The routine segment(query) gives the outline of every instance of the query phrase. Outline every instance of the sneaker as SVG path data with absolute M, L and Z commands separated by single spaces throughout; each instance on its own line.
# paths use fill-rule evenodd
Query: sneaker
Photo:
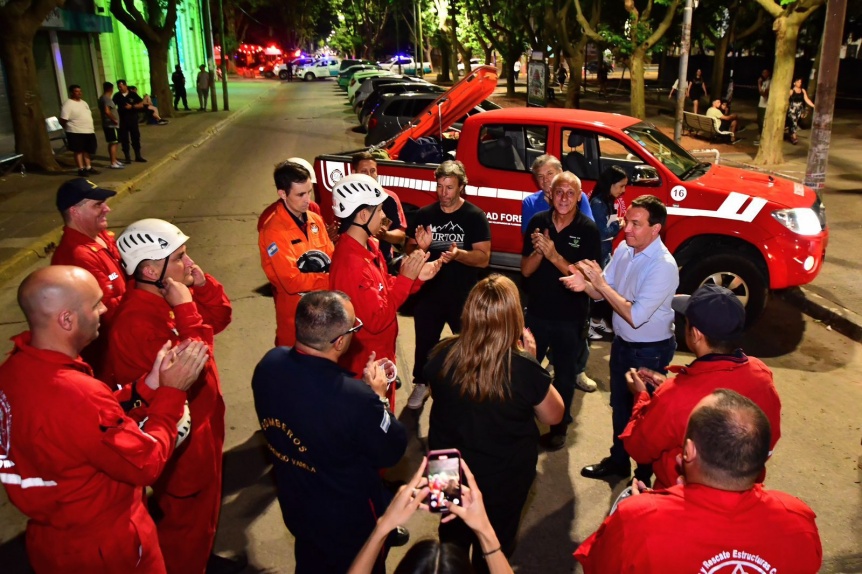
M 97 175 L 100 173 L 97 169 L 96 171 L 92 166 L 90 168 L 89 166 L 86 170 L 89 175 Z
M 118 163 L 111 164 L 109 167 L 112 169 L 122 169 L 126 167 L 123 163 L 117 162 Z
M 135 161 L 141 163 L 146 163 L 147 161 L 146 159 L 140 156 L 136 157 Z
M 427 384 L 422 384 L 414 383 L 414 387 L 407 401 L 407 408 L 415 410 L 421 408 L 428 397 L 430 392 Z
M 590 318 L 590 327 L 595 331 L 607 335 L 613 335 L 613 329 L 611 325 L 604 319 L 594 320 Z
M 597 390 L 597 383 L 588 376 L 587 376 L 585 372 L 582 372 L 577 375 L 576 380 L 576 386 L 584 392 L 591 393 Z
M 88 175 L 88 171 L 87 170 L 82 168 L 77 171 L 78 176 L 81 177 L 85 177 Z
M 169 121 L 164 119 L 160 119 L 159 121 L 158 119 L 157 125 L 164 125 L 169 123 Z
M 590 325 L 588 334 L 588 338 L 591 340 L 600 340 L 604 338 L 602 334 L 595 330 L 593 326 L 591 325 Z

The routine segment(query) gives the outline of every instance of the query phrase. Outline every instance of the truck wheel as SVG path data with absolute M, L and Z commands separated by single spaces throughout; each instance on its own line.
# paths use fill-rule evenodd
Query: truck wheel
M 718 254 L 687 264 L 681 271 L 679 293 L 690 294 L 699 287 L 706 284 L 714 284 L 727 288 L 739 297 L 746 309 L 746 326 L 750 326 L 761 316 L 766 304 L 768 288 L 768 283 L 762 272 L 751 262 L 739 255 Z
M 305 74 L 304 79 L 306 81 L 311 81 L 315 79 L 315 77 L 313 73 L 309 72 Z
M 283 70 L 279 71 L 279 78 L 282 80 L 287 80 L 288 78 L 288 74 L 286 70 Z

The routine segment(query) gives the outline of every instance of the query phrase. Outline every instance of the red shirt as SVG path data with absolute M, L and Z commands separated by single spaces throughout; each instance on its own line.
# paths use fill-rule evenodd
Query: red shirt
M 676 467 L 676 456 L 681 453 L 689 417 L 694 407 L 699 401 L 719 388 L 731 389 L 749 398 L 763 410 L 769 420 L 771 428 L 770 451 L 774 448 L 780 437 L 780 424 L 781 404 L 770 369 L 761 361 L 737 351 L 734 355 L 707 355 L 696 360 L 686 367 L 670 367 L 678 376 L 666 380 L 655 392 L 652 397 L 644 391 L 636 396 L 632 416 L 626 428 L 620 436 L 629 455 L 636 461 L 643 464 L 652 463 L 656 477 L 655 489 L 665 488 L 674 485 L 679 474 Z
M 411 293 L 417 291 L 422 283 L 418 279 L 414 281 L 400 275 L 392 276 L 388 274 L 385 261 L 374 238 L 369 238 L 368 249 L 346 233 L 342 234 L 335 248 L 330 273 L 331 289 L 342 291 L 350 297 L 357 317 L 363 322 L 363 328 L 355 334 L 349 350 L 339 359 L 339 365 L 360 377 L 371 352 L 375 352 L 377 359 L 388 358 L 395 363 L 396 357 L 395 345 L 398 331 L 397 311 Z
M 83 359 L 93 368 L 97 377 L 103 378 L 103 367 L 108 344 L 108 334 L 113 322 L 114 315 L 126 290 L 126 276 L 120 262 L 120 255 L 114 237 L 114 233 L 106 230 L 101 232 L 98 237 L 105 243 L 106 247 L 83 233 L 69 227 L 64 227 L 62 238 L 52 257 L 51 265 L 73 265 L 87 270 L 96 278 L 103 295 L 102 301 L 107 310 L 100 318 L 100 329 L 98 339 L 90 343 L 82 352 Z
M 739 572 L 779 574 L 812 574 L 817 572 L 822 562 L 822 549 L 813 511 L 799 499 L 778 491 L 767 491 L 759 484 L 744 492 L 724 491 L 697 484 L 644 493 L 623 501 L 594 534 L 581 544 L 573 556 L 582 564 L 585 573 L 728 574 Z
M 139 380 L 135 387 L 150 398 L 145 432 L 128 416 L 105 384 L 93 377 L 90 367 L 79 358 L 73 359 L 59 352 L 30 347 L 30 332 L 13 337 L 15 348 L 0 368 L 0 477 L 13 504 L 28 517 L 27 540 L 31 562 L 36 571 L 90 571 L 92 556 L 67 551 L 92 544 L 99 548 L 108 538 L 131 545 L 130 528 L 137 531 L 145 552 L 158 552 L 154 524 L 142 506 L 142 486 L 154 483 L 173 451 L 177 433 L 176 424 L 186 398 L 186 392 L 168 388 L 151 391 Z
M 172 493 L 193 492 L 202 484 L 212 480 L 218 469 L 200 468 L 201 461 L 211 461 L 214 447 L 220 455 L 224 437 L 224 405 L 214 353 L 214 335 L 225 329 L 231 320 L 232 308 L 222 285 L 207 274 L 204 286 L 192 288 L 194 301 L 171 308 L 163 296 L 133 287 L 128 291 L 117 313 L 109 341 L 108 372 L 110 382 L 121 384 L 148 372 L 160 348 L 169 340 L 175 344 L 186 339 L 201 340 L 208 344 L 211 358 L 188 393 L 192 429 L 171 471 Z

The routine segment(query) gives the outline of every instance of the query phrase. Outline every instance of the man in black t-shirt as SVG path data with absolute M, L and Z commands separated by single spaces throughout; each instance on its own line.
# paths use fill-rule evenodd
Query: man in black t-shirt
M 589 313 L 589 298 L 583 293 L 576 293 L 567 289 L 559 279 L 570 274 L 569 266 L 581 260 L 599 260 L 601 256 L 601 240 L 595 223 L 577 210 L 581 192 L 581 183 L 578 177 L 569 172 L 562 172 L 553 179 L 550 189 L 553 210 L 539 212 L 533 216 L 528 224 L 522 252 L 521 269 L 523 276 L 532 278 L 527 283 L 529 304 L 525 323 L 536 339 L 538 362 L 542 361 L 550 347 L 555 374 L 554 383 L 564 402 L 564 416 L 562 422 L 551 427 L 550 432 L 540 437 L 540 445 L 549 450 L 559 450 L 565 446 L 567 427 L 573 421 L 570 412 L 577 376 L 576 355 L 572 350 L 584 347 Z
M 436 277 L 426 283 L 420 292 L 415 295 L 414 320 L 415 335 L 414 388 L 408 400 L 407 408 L 419 409 L 429 394 L 429 388 L 422 374 L 429 353 L 439 340 L 444 326 L 447 322 L 454 334 L 460 332 L 460 315 L 468 294 L 479 278 L 479 269 L 489 266 L 491 247 L 490 226 L 483 210 L 465 200 L 463 195 L 467 180 L 465 169 L 460 161 L 449 160 L 442 163 L 435 171 L 438 201 L 418 210 L 415 230 L 408 230 L 407 253 L 418 247 L 430 253 L 429 261 L 441 259 L 445 262 Z
M 135 153 L 135 162 L 146 162 L 141 153 L 140 134 L 138 122 L 139 112 L 144 109 L 143 99 L 137 94 L 129 90 L 126 80 L 120 79 L 117 83 L 118 92 L 114 94 L 113 101 L 117 108 L 119 119 L 119 139 L 125 158 L 125 163 L 131 163 L 130 148 L 130 138 L 131 146 Z
M 387 262 L 391 261 L 393 254 L 393 246 L 402 246 L 405 240 L 407 224 L 399 198 L 394 192 L 388 189 L 384 189 L 388 196 L 382 205 L 382 210 L 389 223 L 381 226 L 380 230 L 375 236 L 379 241 L 380 250 Z M 374 156 L 370 152 L 365 151 L 354 154 L 351 158 L 352 173 L 365 174 L 378 181 L 377 162 Z

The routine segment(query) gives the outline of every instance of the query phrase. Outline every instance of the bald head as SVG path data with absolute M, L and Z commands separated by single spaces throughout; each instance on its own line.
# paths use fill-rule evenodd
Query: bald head
M 35 271 L 25 278 L 18 290 L 18 303 L 24 313 L 33 336 L 34 346 L 66 350 L 74 357 L 90 342 L 98 336 L 99 316 L 106 310 L 101 301 L 102 295 L 100 287 L 92 274 L 85 270 L 74 266 L 48 266 Z

